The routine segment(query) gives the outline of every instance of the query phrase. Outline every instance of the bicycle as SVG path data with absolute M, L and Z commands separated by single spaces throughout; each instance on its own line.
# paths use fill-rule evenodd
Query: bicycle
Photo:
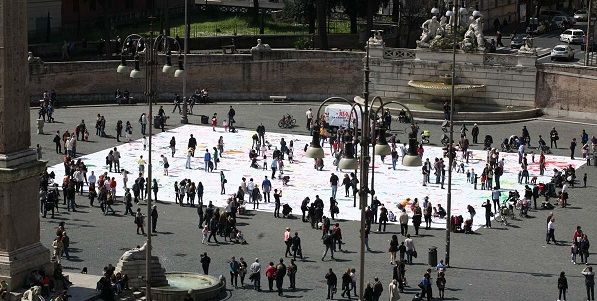
M 292 118 L 293 117 L 289 114 L 287 114 L 282 117 L 282 119 L 278 122 L 278 126 L 281 128 L 292 128 L 296 126 L 296 119 Z

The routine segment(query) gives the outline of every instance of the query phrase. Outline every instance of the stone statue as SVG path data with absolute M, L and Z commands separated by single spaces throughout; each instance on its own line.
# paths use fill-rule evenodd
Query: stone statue
M 412 126 L 411 124 L 411 131 L 408 135 L 409 141 L 408 150 L 408 154 L 416 156 L 417 154 L 418 141 L 417 138 L 417 133 L 413 124 Z
M 257 45 L 251 48 L 251 52 L 264 51 L 270 51 L 271 49 L 272 48 L 268 45 L 270 44 L 263 44 L 261 39 L 257 39 Z
M 39 301 L 44 300 L 40 298 L 41 294 L 41 287 L 39 286 L 33 286 L 24 293 L 22 298 L 21 301 Z
M 447 20 L 447 18 L 446 16 L 442 16 L 439 23 L 440 25 L 440 27 L 438 31 L 438 35 L 445 36 L 450 32 L 450 25 Z
M 518 54 L 531 55 L 537 55 L 537 51 L 535 47 L 534 49 L 534 38 L 530 37 L 529 37 L 525 39 L 525 45 L 524 45 L 518 50 Z
M 138 248 L 134 248 L 125 252 L 121 257 L 120 259 L 121 261 L 125 261 L 136 260 L 145 258 L 146 250 L 146 242 L 142 247 Z
M 423 48 L 428 48 L 429 46 L 429 41 L 431 41 L 437 34 L 439 27 L 440 29 L 440 24 L 437 20 L 437 16 L 434 16 L 430 19 L 425 21 L 421 26 L 423 30 L 419 41 L 417 41 L 417 46 Z
M 465 32 L 463 40 L 461 43 L 460 47 L 463 51 L 468 52 L 474 52 L 477 48 L 476 40 L 475 37 L 474 28 L 471 28 L 472 24 L 471 24 L 466 32 Z
M 369 45 L 374 46 L 383 46 L 384 42 L 383 41 L 382 34 L 383 30 L 374 30 L 374 34 L 373 36 L 369 38 L 368 43 Z
M 475 19 L 473 23 L 470 25 L 474 27 L 474 31 L 477 43 L 477 49 L 480 51 L 484 51 L 486 42 L 484 37 L 483 30 L 483 18 L 484 17 L 480 16 L 479 17 Z

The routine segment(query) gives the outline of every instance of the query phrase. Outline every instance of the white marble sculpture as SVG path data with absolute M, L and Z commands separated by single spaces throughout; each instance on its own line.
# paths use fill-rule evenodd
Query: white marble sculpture
M 429 46 L 429 41 L 430 41 L 436 36 L 438 31 L 440 27 L 440 22 L 438 21 L 436 16 L 433 16 L 432 18 L 425 21 L 421 26 L 421 27 L 423 31 L 420 38 L 417 42 L 418 47 L 424 48 L 428 48 Z
M 268 45 L 270 44 L 263 44 L 261 39 L 257 39 L 257 45 L 251 48 L 251 52 L 264 51 L 270 51 L 271 49 L 272 48 Z
M 369 45 L 374 46 L 383 46 L 384 44 L 382 34 L 383 30 L 374 30 L 374 34 L 373 36 L 369 38 L 368 43 Z
M 525 44 L 518 50 L 518 54 L 527 55 L 537 55 L 537 50 L 534 46 L 534 39 L 530 37 L 527 37 L 525 40 Z

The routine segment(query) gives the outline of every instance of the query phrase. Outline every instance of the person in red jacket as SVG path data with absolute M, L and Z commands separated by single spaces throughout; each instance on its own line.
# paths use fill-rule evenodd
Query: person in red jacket
M 271 293 L 273 290 L 273 285 L 277 270 L 273 262 L 269 262 L 269 266 L 266 268 L 265 273 L 266 276 L 268 280 L 269 290 Z

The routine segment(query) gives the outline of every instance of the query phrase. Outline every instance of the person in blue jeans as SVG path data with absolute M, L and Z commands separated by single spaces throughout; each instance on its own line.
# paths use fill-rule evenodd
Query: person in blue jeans
M 339 180 L 338 176 L 333 173 L 332 174 L 329 181 L 330 181 L 330 183 L 332 191 L 332 198 L 335 199 L 336 199 L 336 194 Z
M 234 285 L 235 288 L 237 288 L 238 281 L 238 277 L 240 266 L 239 262 L 237 261 L 236 260 L 234 256 L 231 259 L 231 261 L 229 263 L 230 281 L 230 285 Z
M 208 149 L 205 150 L 204 159 L 204 168 L 205 172 L 209 172 L 209 163 L 211 160 L 211 155 Z

